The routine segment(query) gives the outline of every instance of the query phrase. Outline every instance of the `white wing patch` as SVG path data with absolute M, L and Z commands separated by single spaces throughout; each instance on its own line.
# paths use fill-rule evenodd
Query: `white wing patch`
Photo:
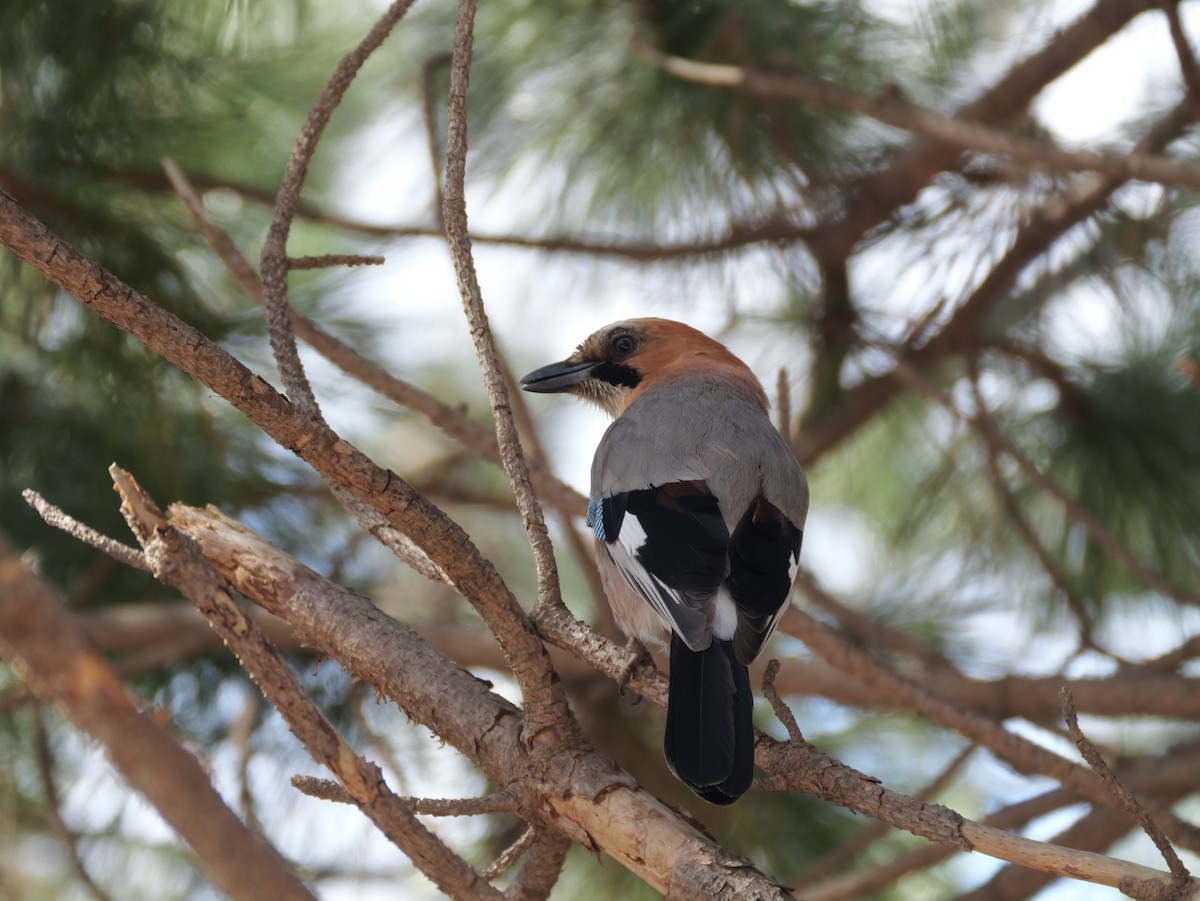
M 623 518 L 617 540 L 604 546 L 608 554 L 634 592 L 650 604 L 665 626 L 678 634 L 692 650 L 701 651 L 709 646 L 711 634 L 705 613 L 686 604 L 681 596 L 643 566 L 637 559 L 637 553 L 648 541 L 643 527 L 636 515 L 628 514 Z

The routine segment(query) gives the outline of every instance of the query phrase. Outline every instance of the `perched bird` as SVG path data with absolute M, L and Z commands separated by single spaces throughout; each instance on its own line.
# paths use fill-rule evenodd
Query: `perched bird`
M 797 570 L 809 495 L 805 476 L 791 449 L 770 421 L 764 389 L 749 368 L 721 344 L 681 322 L 648 318 L 613 323 L 589 336 L 568 359 L 531 372 L 521 380 L 521 388 L 537 393 L 568 392 L 598 405 L 616 419 L 600 441 L 592 466 L 588 522 L 595 532 L 601 578 L 616 619 L 629 639 L 670 646 L 670 683 L 664 753 L 673 772 L 699 796 L 715 804 L 731 804 L 749 788 L 753 775 L 752 697 L 747 666 L 759 655 L 785 608 Z

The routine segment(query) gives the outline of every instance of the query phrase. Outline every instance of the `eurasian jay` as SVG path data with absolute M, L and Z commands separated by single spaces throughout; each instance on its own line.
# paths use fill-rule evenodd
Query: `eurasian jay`
M 670 646 L 669 696 L 664 754 L 673 772 L 699 796 L 715 804 L 731 804 L 749 788 L 753 775 L 752 697 L 747 666 L 759 655 L 785 609 L 796 573 L 809 497 L 805 476 L 791 449 L 770 421 L 765 391 L 749 368 L 721 344 L 681 322 L 648 318 L 613 323 L 589 336 L 569 358 L 525 375 L 520 386 L 531 393 L 568 392 L 598 405 L 616 418 L 599 443 L 592 466 L 588 522 L 596 535 L 599 572 L 615 618 L 629 639 Z

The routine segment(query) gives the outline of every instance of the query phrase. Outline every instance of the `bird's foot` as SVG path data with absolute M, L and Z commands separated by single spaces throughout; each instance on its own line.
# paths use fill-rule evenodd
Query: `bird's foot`
M 625 648 L 628 658 L 619 671 L 617 677 L 618 693 L 623 697 L 629 696 L 633 705 L 641 702 L 642 696 L 630 688 L 629 683 L 635 670 L 642 664 L 654 665 L 653 659 L 649 651 L 643 643 L 635 637 L 630 637 L 627 642 Z

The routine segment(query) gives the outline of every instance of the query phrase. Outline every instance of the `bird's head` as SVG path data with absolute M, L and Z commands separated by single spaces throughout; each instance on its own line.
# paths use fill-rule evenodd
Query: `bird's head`
M 671 378 L 696 373 L 720 374 L 747 382 L 759 396 L 763 393 L 758 381 L 746 366 L 723 345 L 685 324 L 666 319 L 642 318 L 612 323 L 593 333 L 565 360 L 538 369 L 524 376 L 519 383 L 523 390 L 538 393 L 569 393 L 596 404 L 615 417 L 621 414 L 640 393 L 653 384 Z

